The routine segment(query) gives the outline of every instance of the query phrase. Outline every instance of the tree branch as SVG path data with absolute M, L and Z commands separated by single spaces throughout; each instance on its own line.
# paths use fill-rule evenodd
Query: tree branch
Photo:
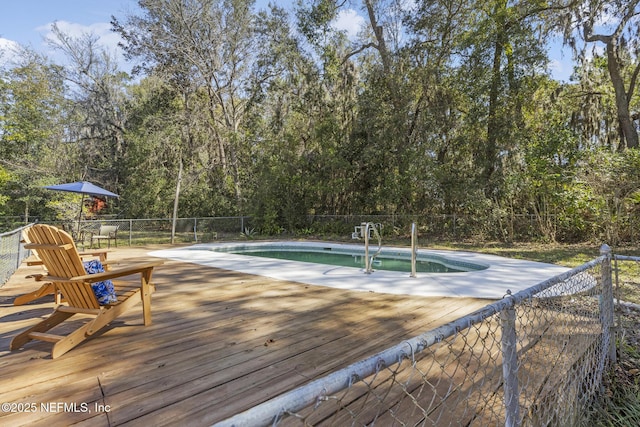
M 613 39 L 618 38 L 624 29 L 627 24 L 632 18 L 640 13 L 635 11 L 636 6 L 640 3 L 640 0 L 635 0 L 630 4 L 629 4 L 627 12 L 624 16 L 620 21 L 617 27 L 613 33 L 609 35 L 593 34 L 586 34 L 593 29 L 589 26 L 590 27 L 585 26 L 585 41 L 590 42 L 596 41 L 600 41 L 607 44 Z
M 377 44 L 371 42 L 351 52 L 347 55 L 344 58 L 341 64 L 341 65 L 345 63 L 351 57 L 356 55 L 369 48 L 373 48 L 378 49 L 378 48 Z
M 638 76 L 640 72 L 640 61 L 636 66 L 633 72 L 630 82 L 629 89 L 627 93 L 627 100 L 631 100 L 632 97 L 635 89 Z

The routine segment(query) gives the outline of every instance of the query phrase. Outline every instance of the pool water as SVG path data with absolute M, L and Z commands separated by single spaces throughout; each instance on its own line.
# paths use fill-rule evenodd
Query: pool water
M 333 253 L 326 251 L 320 252 L 299 250 L 295 251 L 285 250 L 242 250 L 240 251 L 232 251 L 231 253 L 243 255 L 313 263 L 346 267 L 365 268 L 365 258 L 363 254 Z M 374 258 L 373 269 L 404 272 L 411 272 L 411 261 L 407 259 L 390 258 L 382 256 Z M 466 270 L 452 268 L 433 261 L 416 260 L 416 271 L 424 273 L 444 273 L 461 272 Z

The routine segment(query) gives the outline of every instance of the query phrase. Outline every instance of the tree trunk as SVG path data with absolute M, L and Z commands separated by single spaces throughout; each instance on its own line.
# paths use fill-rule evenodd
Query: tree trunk
M 183 162 L 180 157 L 179 164 L 179 168 L 176 186 L 173 211 L 172 222 L 171 240 L 171 244 L 174 244 L 176 227 L 178 211 L 179 200 L 181 183 L 183 171 Z
M 391 64 L 389 53 L 385 42 L 383 27 L 378 24 L 375 14 L 374 8 L 371 0 L 365 0 L 365 3 L 370 21 L 371 26 L 375 36 L 377 43 L 376 47 L 380 54 L 383 66 L 384 73 L 387 74 L 390 72 Z
M 491 182 L 496 169 L 496 163 L 498 151 L 498 144 L 500 131 L 499 108 L 499 98 L 501 82 L 502 78 L 501 67 L 503 48 L 506 36 L 502 28 L 498 28 L 494 48 L 494 52 L 490 91 L 489 94 L 489 108 L 487 124 L 487 138 L 485 148 L 481 149 L 482 155 L 482 172 L 483 183 L 485 190 L 485 195 L 490 196 L 492 187 Z
M 623 79 L 621 74 L 620 65 L 616 53 L 617 47 L 615 38 L 611 37 L 607 42 L 607 47 L 608 69 L 615 92 L 615 99 L 617 111 L 617 117 L 620 127 L 623 140 L 620 146 L 624 147 L 626 142 L 626 148 L 634 148 L 638 146 L 638 135 L 633 123 L 629 109 L 629 100 L 626 93 Z

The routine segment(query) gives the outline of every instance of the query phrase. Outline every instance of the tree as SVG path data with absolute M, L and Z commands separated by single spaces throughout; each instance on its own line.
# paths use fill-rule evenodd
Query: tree
M 176 151 L 180 146 L 180 114 L 181 110 L 180 95 L 167 84 L 158 78 L 146 77 L 131 87 L 126 109 L 127 113 L 125 138 L 127 142 L 125 151 L 123 155 L 121 168 L 123 173 L 122 185 L 124 195 L 119 207 L 131 217 L 171 217 L 171 202 L 175 193 L 175 179 L 174 172 L 180 156 Z
M 509 174 L 508 167 L 517 163 L 519 147 L 526 142 L 522 131 L 525 127 L 523 109 L 539 84 L 537 77 L 544 72 L 548 60 L 543 48 L 546 37 L 544 13 L 565 6 L 560 2 L 535 2 L 498 0 L 486 2 L 463 0 L 433 0 L 421 3 L 409 23 L 415 38 L 412 49 L 414 57 L 422 59 L 418 63 L 439 80 L 430 80 L 429 93 L 442 93 L 436 106 L 446 99 L 455 102 L 444 106 L 449 118 L 446 122 L 451 127 L 451 118 L 457 118 L 458 138 L 447 140 L 469 146 L 473 157 L 469 163 L 472 167 L 466 172 L 476 178 L 475 187 L 481 188 L 485 198 L 499 205 L 506 197 L 505 177 Z M 436 159 L 443 160 L 447 151 L 436 148 Z M 448 145 L 459 153 L 468 151 Z
M 637 212 L 640 193 L 640 150 L 625 150 L 621 152 L 613 152 L 609 150 L 601 149 L 588 154 L 580 171 L 579 177 L 584 188 L 585 198 L 588 197 L 593 213 L 592 223 L 597 232 L 602 233 L 598 237 L 614 245 L 629 239 L 628 233 L 633 234 L 633 224 L 629 224 L 634 217 L 634 211 Z
M 274 75 L 268 71 L 270 64 L 264 61 L 266 48 L 255 28 L 256 18 L 252 10 L 253 1 L 245 0 L 144 0 L 140 2 L 142 16 L 129 16 L 125 25 L 112 18 L 113 29 L 121 34 L 125 41 L 123 46 L 129 58 L 141 60 L 140 69 L 165 79 L 181 94 L 183 110 L 181 147 L 176 150 L 179 156 L 176 184 L 176 210 L 182 176 L 193 173 L 206 175 L 213 191 L 232 194 L 235 199 L 235 212 L 243 212 L 245 198 L 243 181 L 248 174 L 245 169 L 251 167 L 251 160 L 247 155 L 250 151 L 250 134 L 244 126 L 259 86 Z M 203 120 L 195 105 L 209 116 Z M 199 139 L 196 134 L 208 136 Z
M 46 211 L 43 201 L 43 192 L 40 187 L 59 172 L 65 168 L 66 164 L 62 153 L 64 149 L 59 143 L 63 134 L 63 83 L 59 76 L 59 67 L 49 64 L 45 58 L 25 48 L 20 53 L 20 62 L 13 68 L 4 71 L 0 83 L 0 158 L 0 165 L 7 171 L 4 194 L 11 196 L 6 205 L 6 214 L 23 215 L 26 221 L 32 215 L 43 215 Z
M 404 11 L 398 1 L 373 1 L 343 2 L 327 0 L 320 0 L 309 3 L 299 3 L 297 14 L 300 30 L 312 47 L 321 64 L 321 88 L 326 94 L 322 140 L 326 150 L 334 150 L 330 161 L 344 171 L 334 174 L 335 183 L 349 182 L 340 198 L 334 190 L 337 208 L 370 212 L 400 209 L 411 206 L 412 191 L 411 166 L 417 147 L 415 131 L 421 119 L 422 92 L 411 76 L 411 65 L 400 49 L 403 30 L 401 23 Z M 341 11 L 357 4 L 365 11 L 364 24 L 356 38 L 348 39 L 346 33 L 340 31 L 332 24 Z
M 638 55 L 640 51 L 640 40 L 638 36 L 640 29 L 640 0 L 591 0 L 584 3 L 577 3 L 563 15 L 561 21 L 564 31 L 565 41 L 574 47 L 576 54 L 583 64 L 590 60 L 587 54 L 588 46 L 592 43 L 604 43 L 606 51 L 606 61 L 609 77 L 615 93 L 615 104 L 620 135 L 620 148 L 638 148 L 638 134 L 636 122 L 639 118 L 636 114 L 632 114 L 630 107 L 636 92 L 637 81 L 640 70 L 640 61 Z M 578 45 L 579 37 L 584 41 L 584 45 Z
M 243 194 L 241 156 L 245 149 L 246 142 L 242 128 L 251 100 L 252 65 L 256 62 L 261 51 L 253 26 L 255 19 L 251 8 L 254 2 L 245 0 L 145 0 L 140 2 L 144 16 L 129 16 L 125 26 L 113 18 L 113 28 L 122 35 L 126 42 L 124 47 L 129 57 L 141 59 L 143 68 L 148 72 L 165 77 L 188 96 L 204 96 L 209 119 L 206 123 L 214 144 L 202 148 L 209 156 L 208 163 L 223 172 L 223 183 L 231 182 L 238 209 L 242 210 Z M 189 102 L 185 96 L 185 107 Z
M 75 179 L 95 180 L 116 190 L 121 179 L 118 168 L 124 149 L 124 132 L 126 89 L 128 77 L 125 73 L 119 70 L 114 56 L 98 43 L 98 39 L 95 35 L 88 33 L 75 37 L 65 33 L 54 23 L 52 27 L 53 36 L 49 41 L 50 45 L 64 54 L 67 61 L 64 67 L 57 68 L 68 83 L 69 119 L 67 132 L 69 140 L 78 146 L 77 163 L 73 169 Z

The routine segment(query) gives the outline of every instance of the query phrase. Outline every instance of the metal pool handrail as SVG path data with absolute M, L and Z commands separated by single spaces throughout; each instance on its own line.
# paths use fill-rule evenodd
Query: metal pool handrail
M 411 230 L 411 272 L 410 277 L 417 278 L 416 269 L 417 247 L 417 227 L 415 223 L 412 223 Z
M 376 224 L 368 222 L 364 225 L 365 234 L 364 232 L 365 242 L 365 273 L 370 275 L 373 271 L 372 267 L 375 257 L 381 253 L 382 248 L 381 237 L 377 229 Z M 372 229 L 375 235 L 378 240 L 378 250 L 373 256 L 369 257 L 369 231 Z

